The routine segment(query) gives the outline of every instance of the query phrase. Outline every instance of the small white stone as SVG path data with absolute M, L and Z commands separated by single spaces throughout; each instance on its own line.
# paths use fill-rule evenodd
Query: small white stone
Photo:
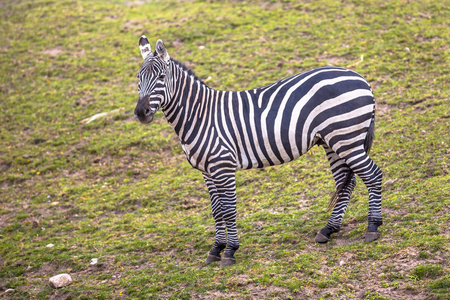
M 201 50 L 205 49 L 205 46 L 201 45 L 197 48 L 199 48 Z
M 98 263 L 98 258 L 92 258 L 90 264 L 90 265 L 94 265 Z
M 72 283 L 72 279 L 70 275 L 65 273 L 51 277 L 49 280 L 49 283 L 51 287 L 56 288 L 60 288 L 71 284 Z
M 344 263 L 345 263 L 342 259 L 339 263 L 340 266 L 344 265 Z
M 51 244 L 51 243 L 45 246 L 48 248 L 50 248 L 54 247 L 54 244 Z

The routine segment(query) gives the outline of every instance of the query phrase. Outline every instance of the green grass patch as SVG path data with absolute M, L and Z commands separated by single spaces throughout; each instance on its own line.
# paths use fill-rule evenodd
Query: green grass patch
M 414 276 L 419 279 L 430 278 L 435 278 L 444 273 L 443 266 L 439 265 L 427 264 L 421 264 L 411 271 L 411 276 Z

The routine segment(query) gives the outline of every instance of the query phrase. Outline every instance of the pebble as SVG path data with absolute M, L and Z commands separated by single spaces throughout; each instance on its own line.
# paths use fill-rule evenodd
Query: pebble
M 51 243 L 45 246 L 48 248 L 50 248 L 54 247 L 54 244 L 51 244 Z
M 60 288 L 71 284 L 72 283 L 72 279 L 70 275 L 65 273 L 51 277 L 49 280 L 49 283 L 51 287 L 56 288 Z
M 92 258 L 90 264 L 90 265 L 94 265 L 98 263 L 98 258 Z

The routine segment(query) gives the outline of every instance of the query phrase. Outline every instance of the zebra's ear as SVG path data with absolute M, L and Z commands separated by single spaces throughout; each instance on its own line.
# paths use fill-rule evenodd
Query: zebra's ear
M 144 36 L 143 34 L 139 40 L 139 46 L 141 54 L 144 60 L 150 53 L 151 55 L 151 47 L 148 40 L 145 35 Z
M 156 44 L 155 49 L 156 47 L 156 52 L 158 55 L 164 62 L 169 63 L 170 59 L 170 57 L 164 44 L 162 40 L 159 39 Z

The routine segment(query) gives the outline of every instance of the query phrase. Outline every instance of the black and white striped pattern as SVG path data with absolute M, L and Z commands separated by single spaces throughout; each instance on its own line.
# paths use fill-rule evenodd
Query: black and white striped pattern
M 218 91 L 208 87 L 184 66 L 169 57 L 163 43 L 158 40 L 155 53 L 146 57 L 139 73 L 139 100 L 135 113 L 142 123 L 149 123 L 157 109 L 161 108 L 166 118 L 179 137 L 189 163 L 202 172 L 210 193 L 212 209 L 216 225 L 215 245 L 209 254 L 220 258 L 220 252 L 226 247 L 225 258 L 235 259 L 233 255 L 239 246 L 236 228 L 236 205 L 235 172 L 242 169 L 259 168 L 280 164 L 294 160 L 317 144 L 324 146 L 339 193 L 339 200 L 326 227 L 331 233 L 339 230 L 349 199 L 356 182 L 353 174 L 357 174 L 369 189 L 369 220 L 381 221 L 381 171 L 367 154 L 373 134 L 374 110 L 374 98 L 370 87 L 364 78 L 351 70 L 334 67 L 318 68 L 295 75 L 261 88 L 242 91 Z

